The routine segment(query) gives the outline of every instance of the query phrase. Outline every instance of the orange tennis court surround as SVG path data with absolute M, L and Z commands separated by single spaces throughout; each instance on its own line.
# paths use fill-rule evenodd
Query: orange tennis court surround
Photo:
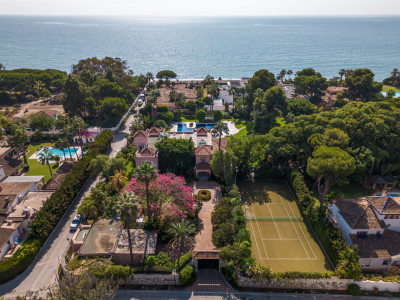
M 277 181 L 257 181 L 255 182 L 241 182 L 239 185 L 246 217 L 247 227 L 250 232 L 252 243 L 252 255 L 259 264 L 269 266 L 276 272 L 294 271 L 315 272 L 324 272 L 330 270 L 330 265 L 318 244 L 304 222 L 294 198 L 285 182 Z

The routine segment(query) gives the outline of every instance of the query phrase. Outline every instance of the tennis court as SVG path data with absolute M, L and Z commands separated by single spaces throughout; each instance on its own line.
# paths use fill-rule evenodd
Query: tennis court
M 256 259 L 257 263 L 270 266 L 272 270 L 278 272 L 293 271 L 316 272 L 323 272 L 331 269 L 329 262 L 326 259 L 316 240 L 315 240 L 302 219 L 301 215 L 293 196 L 290 191 L 285 182 L 277 181 L 266 181 L 246 182 L 248 181 L 239 183 L 239 186 L 243 200 L 246 204 L 244 206 L 247 222 L 247 227 L 250 232 L 252 243 L 252 256 Z

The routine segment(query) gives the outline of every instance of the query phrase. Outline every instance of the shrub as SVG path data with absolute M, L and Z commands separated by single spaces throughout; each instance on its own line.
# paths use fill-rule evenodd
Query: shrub
M 236 236 L 235 228 L 234 224 L 230 223 L 224 223 L 220 225 L 219 225 L 217 229 L 213 230 L 212 236 L 212 240 L 213 244 L 217 247 L 224 247 L 224 246 L 232 244 L 235 240 L 235 234 Z
M 217 122 L 223 119 L 223 113 L 220 111 L 217 110 L 213 112 L 213 117 L 215 122 Z
M 182 285 L 184 285 L 190 282 L 194 273 L 194 267 L 190 265 L 188 265 L 180 272 L 179 277 L 179 283 Z
M 134 268 L 133 272 L 136 274 L 139 273 L 162 273 L 171 274 L 173 270 L 173 268 L 168 266 L 154 266 L 150 268 L 146 266 L 145 267 L 141 266 L 142 267 L 138 267 Z
M 133 275 L 133 270 L 132 268 L 128 266 L 116 265 L 110 265 L 105 268 L 104 274 L 107 278 L 118 279 L 126 279 L 130 276 Z
M 362 291 L 359 285 L 358 285 L 354 283 L 353 283 L 348 286 L 348 294 L 349 294 L 353 296 L 358 296 L 362 295 Z
M 203 109 L 199 109 L 196 113 L 196 119 L 201 122 L 202 121 L 205 119 L 206 115 L 206 113 Z
M 208 190 L 201 190 L 198 192 L 198 196 L 199 196 L 201 200 L 206 201 L 211 199 L 211 192 Z
M 175 264 L 175 269 L 178 271 L 180 271 L 185 265 L 191 261 L 192 257 L 192 251 L 190 251 L 182 255 L 179 259 L 179 270 L 178 267 L 178 259 Z
M 35 219 L 30 224 L 31 229 L 28 239 L 24 241 L 20 247 L 13 256 L 9 259 L 0 263 L 0 282 L 4 282 L 13 278 L 25 270 L 32 262 L 38 253 L 41 245 L 43 244 L 66 211 L 69 207 L 84 185 L 89 177 L 89 172 L 88 167 L 91 160 L 101 153 L 105 153 L 108 150 L 113 139 L 112 131 L 108 130 L 104 130 L 95 141 L 90 149 L 76 165 L 72 169 L 60 186 L 44 204 L 40 211 L 36 215 Z

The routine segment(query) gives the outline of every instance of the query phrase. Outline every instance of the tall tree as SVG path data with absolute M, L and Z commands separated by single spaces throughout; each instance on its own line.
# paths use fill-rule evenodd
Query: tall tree
M 346 182 L 346 178 L 354 172 L 356 164 L 354 158 L 346 152 L 337 147 L 318 146 L 314 151 L 312 157 L 308 158 L 307 172 L 310 176 L 316 179 L 320 202 L 323 204 L 326 196 L 331 186 L 335 184 Z
M 14 125 L 9 136 L 7 141 L 10 146 L 15 148 L 19 150 L 19 151 L 23 150 L 23 152 L 24 164 L 28 164 L 27 158 L 26 157 L 25 144 L 27 143 L 28 137 L 25 129 L 23 125 Z
M 82 136 L 83 138 L 84 131 L 88 126 L 83 120 L 82 118 L 76 116 L 71 119 L 71 124 L 74 131 L 78 134 L 82 153 L 83 153 L 83 141 Z
M 145 184 L 146 190 L 146 196 L 147 212 L 148 220 L 150 225 L 152 224 L 152 220 L 151 213 L 149 195 L 149 186 L 150 182 L 156 178 L 157 178 L 157 174 L 156 171 L 153 166 L 150 162 L 145 161 L 139 166 L 134 170 L 134 177 L 136 177 L 138 181 L 142 182 Z
M 352 100 L 356 100 L 367 101 L 375 99 L 379 94 L 382 88 L 382 84 L 374 81 L 374 74 L 371 70 L 367 69 L 355 69 L 357 70 L 347 72 L 344 84 L 349 88 L 345 93 L 346 97 Z
M 297 72 L 297 76 L 294 80 L 294 84 L 296 88 L 296 93 L 303 95 L 307 95 L 312 98 L 319 100 L 322 94 L 322 91 L 326 89 L 328 86 L 327 80 L 318 72 L 311 68 L 310 68 Z
M 220 93 L 218 85 L 216 82 L 214 82 L 212 83 L 207 87 L 207 91 L 209 95 L 211 95 L 213 100 L 219 97 L 219 91 Z
M 65 149 L 69 146 L 69 141 L 64 138 L 59 138 L 54 144 L 55 148 L 59 149 L 63 151 L 64 159 L 65 161 L 66 159 Z
M 54 156 L 52 152 L 47 149 L 45 149 L 39 153 L 39 161 L 42 165 L 47 164 L 49 168 L 50 173 L 51 177 L 53 175 L 52 172 L 51 168 L 50 161 L 54 160 Z
M 191 223 L 187 220 L 182 220 L 181 222 L 177 223 L 172 223 L 170 228 L 168 229 L 167 233 L 173 236 L 173 237 L 170 242 L 170 243 L 174 244 L 179 245 L 179 256 L 177 262 L 177 269 L 179 270 L 181 266 L 179 264 L 179 259 L 183 252 L 184 245 L 187 249 L 189 241 L 193 241 L 193 237 L 196 232 L 196 227 Z
M 147 72 L 146 75 L 146 77 L 148 81 L 148 85 L 150 85 L 151 81 L 154 80 L 154 76 L 153 73 L 149 72 Z
M 117 209 L 117 215 L 119 215 L 122 221 L 125 225 L 127 231 L 129 247 L 130 255 L 130 265 L 133 266 L 133 262 L 132 241 L 130 231 L 131 223 L 135 221 L 137 215 L 139 203 L 138 201 L 138 197 L 130 193 L 124 193 L 118 196 Z
M 361 267 L 359 262 L 358 247 L 356 244 L 353 248 L 351 248 L 347 246 L 339 253 L 339 260 L 336 271 L 340 278 L 347 278 L 356 280 L 360 278 L 361 274 Z
M 81 84 L 77 77 L 72 75 L 68 75 L 68 77 L 64 85 L 64 98 L 62 99 L 62 103 L 65 111 L 69 114 L 73 116 L 81 115 L 82 108 L 85 97 L 84 89 Z
M 227 134 L 229 133 L 229 129 L 226 123 L 222 122 L 223 121 L 218 121 L 218 122 L 212 130 L 213 135 L 214 134 L 218 134 L 219 138 L 218 143 L 219 148 L 218 148 L 219 150 L 221 146 L 221 142 L 222 136 L 223 134 Z

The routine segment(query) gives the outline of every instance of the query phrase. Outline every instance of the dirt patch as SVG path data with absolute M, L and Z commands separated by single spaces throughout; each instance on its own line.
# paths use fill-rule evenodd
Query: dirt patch
M 158 254 L 160 252 L 165 252 L 170 257 L 173 262 L 180 256 L 180 252 L 179 245 L 174 245 L 162 242 L 163 241 L 158 241 L 157 244 L 156 250 L 156 254 Z M 194 243 L 190 241 L 188 247 L 184 247 L 183 251 L 182 249 L 182 254 L 183 254 L 189 251 L 192 251 L 194 247 Z
M 197 94 L 196 89 L 195 87 L 191 88 L 190 87 L 190 83 L 179 83 L 172 86 L 171 84 L 168 88 L 166 85 L 162 85 L 159 90 L 160 90 L 161 98 L 160 96 L 157 100 L 158 103 L 166 103 L 170 101 L 169 95 L 173 88 L 177 93 L 181 93 L 186 97 L 186 101 L 195 101 L 197 98 Z M 194 86 L 198 83 L 194 82 Z

